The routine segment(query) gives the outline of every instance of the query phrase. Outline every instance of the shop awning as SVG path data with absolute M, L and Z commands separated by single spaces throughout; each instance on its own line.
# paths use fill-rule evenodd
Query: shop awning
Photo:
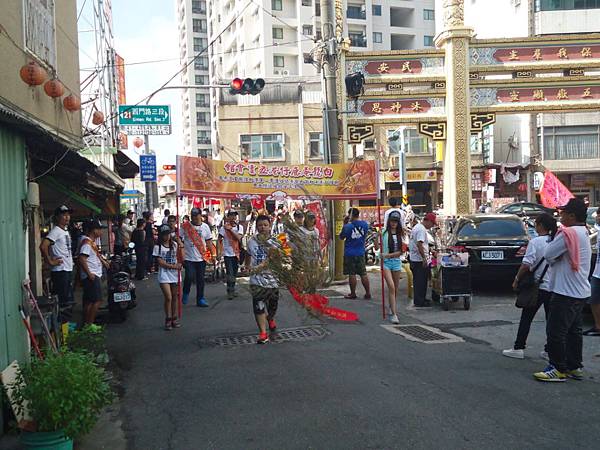
M 90 210 L 91 213 L 99 214 L 103 211 L 98 207 L 91 201 L 79 194 L 73 191 L 63 184 L 51 176 L 46 176 L 41 179 L 42 183 L 55 190 L 61 193 L 67 195 L 71 199 L 76 202 L 81 206 Z
M 113 155 L 114 162 L 114 166 L 115 170 L 121 178 L 126 179 L 131 179 L 135 177 L 139 172 L 139 167 L 124 151 L 118 150 L 116 154 Z

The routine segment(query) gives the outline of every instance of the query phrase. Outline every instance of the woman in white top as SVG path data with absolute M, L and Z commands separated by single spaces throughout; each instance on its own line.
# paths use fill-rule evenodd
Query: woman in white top
M 539 284 L 538 302 L 535 306 L 528 308 L 523 308 L 522 311 L 516 340 L 512 349 L 503 350 L 503 355 L 512 358 L 523 359 L 526 346 L 526 341 L 530 330 L 531 324 L 539 308 L 543 305 L 547 319 L 549 308 L 549 303 L 551 295 L 549 282 L 550 278 L 549 267 L 548 263 L 544 259 L 544 253 L 546 248 L 554 237 L 557 231 L 557 223 L 555 219 L 548 214 L 542 214 L 535 219 L 535 226 L 538 236 L 530 241 L 521 265 L 513 283 L 513 289 L 517 289 L 519 280 L 524 274 L 535 270 L 534 278 Z M 546 357 L 546 350 L 544 350 L 541 356 Z
M 177 319 L 178 291 L 179 271 L 182 266 L 177 259 L 178 246 L 172 236 L 172 230 L 167 224 L 160 227 L 159 244 L 154 246 L 153 255 L 157 260 L 159 268 L 158 275 L 158 280 L 164 296 L 165 330 L 170 330 L 181 326 Z

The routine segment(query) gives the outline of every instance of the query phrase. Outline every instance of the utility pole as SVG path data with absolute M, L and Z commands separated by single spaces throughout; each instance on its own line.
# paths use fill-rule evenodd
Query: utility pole
M 323 62 L 325 96 L 325 104 L 324 137 L 330 156 L 330 163 L 344 163 L 344 153 L 339 141 L 338 113 L 336 92 L 337 86 L 336 60 L 337 56 L 337 42 L 335 32 L 335 19 L 334 2 L 330 0 L 321 0 L 322 34 L 325 45 L 325 56 Z M 343 278 L 342 270 L 343 264 L 343 241 L 337 237 L 345 215 L 345 201 L 336 200 L 331 202 L 330 209 L 333 213 L 332 233 L 332 240 L 334 244 L 334 279 L 339 280 Z

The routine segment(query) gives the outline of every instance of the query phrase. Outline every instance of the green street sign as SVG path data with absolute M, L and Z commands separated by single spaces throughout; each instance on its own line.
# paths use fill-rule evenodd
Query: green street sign
M 132 105 L 119 105 L 119 125 L 171 125 L 170 105 L 140 105 L 136 106 Z

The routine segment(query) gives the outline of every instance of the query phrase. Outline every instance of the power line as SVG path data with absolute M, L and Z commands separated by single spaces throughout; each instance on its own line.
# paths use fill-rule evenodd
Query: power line
M 208 45 L 195 55 L 196 56 L 182 67 L 162 85 L 151 93 L 136 103 L 129 106 L 130 107 L 122 112 L 125 112 L 132 109 L 136 106 L 149 99 L 156 93 L 163 89 L 165 87 L 174 79 L 183 72 L 195 61 L 207 51 L 235 22 L 240 16 L 253 2 L 249 0 L 241 11 L 235 15 L 232 20 L 219 33 Z M 107 118 L 92 131 L 92 133 L 116 117 L 119 116 L 120 112 L 116 112 Z
M 258 50 L 267 48 L 283 46 L 291 44 L 295 44 L 301 42 L 313 41 L 311 39 L 299 39 L 299 40 L 283 42 L 260 46 L 241 49 L 238 49 L 237 52 L 242 53 L 249 51 Z M 147 60 L 137 61 L 129 63 L 117 64 L 110 64 L 105 67 L 114 67 L 127 66 L 149 64 L 168 62 L 180 60 L 180 58 L 165 58 L 167 59 Z M 235 52 L 232 50 L 222 52 L 212 53 L 213 56 L 230 54 Z M 82 68 L 81 71 L 88 71 L 92 72 L 98 70 L 94 68 Z M 193 59 L 196 57 L 189 57 L 189 59 Z

